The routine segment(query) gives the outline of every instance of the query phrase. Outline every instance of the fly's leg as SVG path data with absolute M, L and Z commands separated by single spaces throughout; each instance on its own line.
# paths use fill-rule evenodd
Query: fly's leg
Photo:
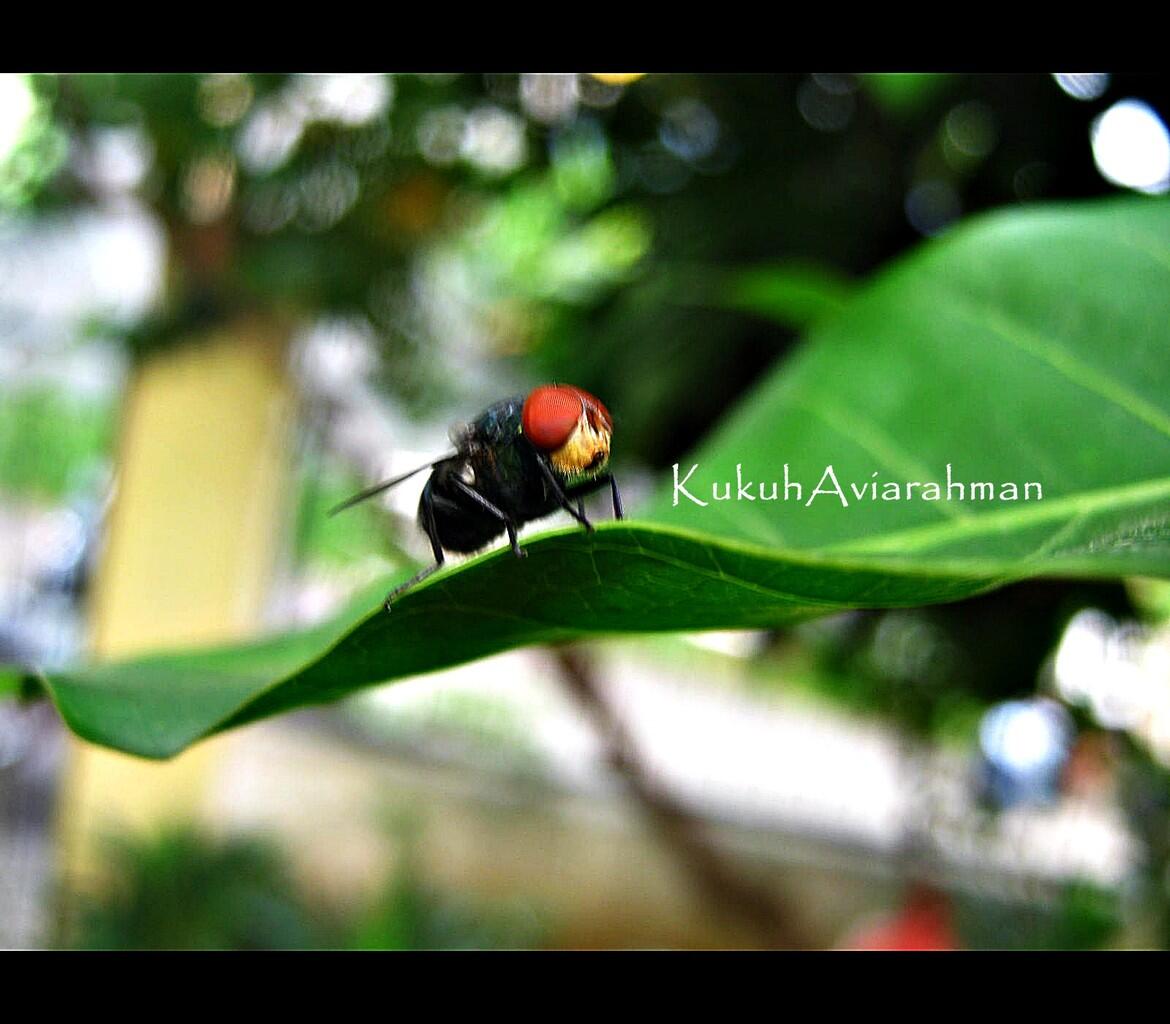
M 505 523 L 511 548 L 516 558 L 523 558 L 527 557 L 526 551 L 519 547 L 516 527 L 510 520 Z
M 394 599 L 421 582 L 442 567 L 445 561 L 445 555 L 438 538 L 437 527 L 434 520 L 433 501 L 429 486 L 423 492 L 422 504 L 424 513 L 423 525 L 431 544 L 435 560 L 434 564 L 421 570 L 412 577 L 389 592 L 384 601 L 384 609 L 390 613 Z
M 499 520 L 506 530 L 513 553 L 517 558 L 526 558 L 526 552 L 519 546 L 516 523 L 504 513 L 495 505 L 461 480 L 456 478 L 452 480 L 453 485 Z
M 578 502 L 578 508 L 574 508 L 572 504 L 544 458 L 537 459 L 537 461 L 554 496 L 563 509 L 567 512 L 589 532 L 593 532 L 594 528 L 584 514 L 583 502 Z
M 391 612 L 393 601 L 403 593 L 421 582 L 442 567 L 444 561 L 441 559 L 432 565 L 425 568 L 417 573 L 407 581 L 401 584 L 388 593 L 384 602 L 386 612 Z
M 615 521 L 624 519 L 624 512 L 622 503 L 616 480 L 612 474 L 605 474 L 610 484 Z

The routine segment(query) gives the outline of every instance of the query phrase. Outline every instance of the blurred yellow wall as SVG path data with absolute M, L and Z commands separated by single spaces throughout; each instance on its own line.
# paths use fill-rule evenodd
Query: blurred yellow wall
M 120 658 L 168 647 L 207 644 L 244 637 L 261 627 L 268 589 L 283 535 L 288 445 L 294 403 L 284 357 L 287 330 L 279 324 L 250 319 L 150 359 L 134 376 L 125 402 L 117 458 L 116 489 L 89 606 L 92 655 L 99 660 Z M 74 741 L 58 810 L 64 893 L 88 890 L 101 881 L 102 837 L 201 816 L 207 775 L 232 736 L 200 744 L 169 763 L 150 762 Z

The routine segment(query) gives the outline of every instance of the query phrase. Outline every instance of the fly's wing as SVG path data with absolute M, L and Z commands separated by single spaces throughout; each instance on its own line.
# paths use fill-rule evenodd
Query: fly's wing
M 435 460 L 430 461 L 408 472 L 374 485 L 350 497 L 329 510 L 328 515 L 332 516 L 353 506 L 386 491 L 425 470 L 434 468 L 450 458 L 456 453 L 452 452 L 444 455 Z
M 469 456 L 509 441 L 519 433 L 521 411 L 524 400 L 523 396 L 514 396 L 488 408 L 475 420 L 469 423 L 456 425 L 448 431 L 454 450 L 406 473 L 375 485 L 347 499 L 330 510 L 329 515 L 335 514 L 381 493 L 426 469 L 432 469 L 456 456 Z
M 466 453 L 478 443 L 474 423 L 461 422 L 461 423 L 452 424 L 448 430 L 449 441 L 457 452 Z

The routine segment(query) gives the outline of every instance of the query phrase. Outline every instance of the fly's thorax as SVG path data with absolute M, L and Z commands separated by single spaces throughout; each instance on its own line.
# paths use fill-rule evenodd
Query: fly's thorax
M 475 449 L 490 448 L 509 443 L 521 429 L 521 412 L 524 400 L 521 395 L 491 405 L 472 422 L 453 428 L 451 439 L 457 449 L 465 453 Z

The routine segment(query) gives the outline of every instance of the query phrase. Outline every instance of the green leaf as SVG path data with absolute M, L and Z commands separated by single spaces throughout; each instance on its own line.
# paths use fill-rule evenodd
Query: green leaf
M 841 309 L 853 288 L 852 283 L 833 268 L 812 263 L 790 262 L 771 266 L 750 268 L 735 275 L 725 290 L 724 301 L 729 307 L 766 316 L 783 325 L 800 330 L 808 329 L 818 321 Z
M 806 331 L 822 319 L 840 310 L 855 287 L 854 283 L 840 271 L 826 264 L 803 260 L 791 260 L 734 270 L 704 265 L 670 265 L 658 267 L 658 279 L 668 300 L 676 305 L 731 309 L 762 316 L 795 331 Z
M 898 263 L 858 295 L 749 398 L 700 450 L 680 463 L 680 475 L 699 465 L 687 489 L 710 500 L 710 481 L 734 480 L 738 463 L 752 479 L 782 480 L 785 462 L 806 498 L 830 464 L 851 506 L 820 496 L 812 504 L 733 501 L 672 507 L 669 489 L 649 511 L 649 518 L 770 547 L 888 558 L 937 567 L 950 561 L 1019 573 L 1165 574 L 1170 546 L 1170 202 L 1128 199 L 1091 204 L 1039 207 L 982 217 Z M 1042 484 L 1042 501 L 854 501 L 848 483 L 933 480 L 945 483 L 948 463 L 957 482 L 1027 483 Z
M 845 608 L 906 606 L 951 601 L 1029 576 L 1170 576 L 1170 204 L 1160 200 L 1129 200 L 1017 210 L 979 219 L 922 247 L 866 287 L 814 331 L 796 357 L 776 370 L 697 453 L 680 462 L 680 476 L 698 465 L 686 488 L 709 503 L 703 508 L 676 494 L 670 480 L 636 523 L 603 523 L 594 535 L 564 528 L 527 541 L 525 561 L 500 549 L 443 572 L 401 598 L 390 615 L 380 609 L 381 586 L 359 596 L 345 613 L 311 631 L 244 647 L 155 657 L 54 675 L 45 682 L 69 726 L 90 740 L 153 757 L 166 757 L 206 735 L 301 706 L 336 699 L 366 685 L 450 666 L 513 647 L 619 633 L 774 626 Z M 996 500 L 851 500 L 850 483 L 943 481 L 949 464 L 955 481 L 996 483 Z M 803 486 L 802 501 L 734 500 L 737 465 L 745 480 L 783 481 L 784 465 Z M 848 495 L 848 508 L 832 495 L 807 499 L 829 464 Z M 998 500 L 1005 481 L 1041 483 L 1042 500 Z M 732 501 L 711 501 L 710 484 L 731 481 Z
M 592 538 L 575 527 L 551 532 L 526 545 L 529 558 L 517 561 L 506 548 L 489 553 L 402 596 L 388 615 L 381 607 L 382 587 L 371 588 L 345 612 L 315 630 L 244 647 L 152 657 L 52 676 L 46 681 L 66 722 L 86 739 L 151 757 L 167 757 L 207 734 L 310 703 L 337 699 L 364 685 L 439 669 L 525 644 L 551 643 L 613 633 L 770 626 L 867 603 L 910 604 L 957 599 L 989 585 L 986 579 L 953 575 L 907 574 L 818 559 L 804 559 L 657 527 L 604 523 Z

